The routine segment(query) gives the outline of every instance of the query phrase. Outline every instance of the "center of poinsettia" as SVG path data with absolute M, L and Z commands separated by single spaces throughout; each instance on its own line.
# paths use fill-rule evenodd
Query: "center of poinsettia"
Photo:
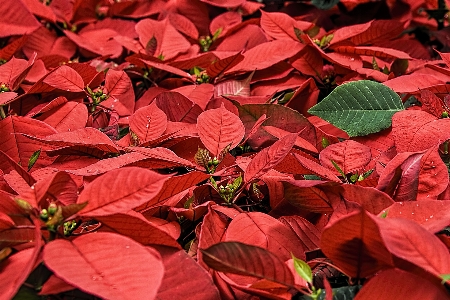
M 7 92 L 11 91 L 10 90 L 10 89 L 5 83 L 1 83 L 3 84 L 0 84 L 0 93 Z

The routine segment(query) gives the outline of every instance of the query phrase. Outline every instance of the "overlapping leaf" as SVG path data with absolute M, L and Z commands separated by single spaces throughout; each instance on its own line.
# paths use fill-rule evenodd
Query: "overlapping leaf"
M 124 167 L 124 168 L 113 170 L 97 178 L 88 185 L 79 196 L 77 203 L 88 202 L 88 205 L 78 214 L 84 216 L 102 216 L 126 212 L 146 202 L 153 197 L 157 195 L 167 177 L 146 169 L 135 167 Z
M 226 148 L 230 150 L 236 147 L 241 141 L 244 136 L 245 129 L 239 117 L 227 110 L 223 104 L 220 108 L 206 111 L 200 114 L 197 120 L 197 128 L 201 141 L 214 157 L 218 157 L 221 152 Z
M 386 268 L 393 266 L 392 258 L 384 243 L 379 226 L 372 216 L 363 210 L 361 210 L 338 220 L 323 230 L 321 241 L 321 250 L 340 267 L 348 276 L 361 278 L 374 274 L 380 270 Z
M 130 129 L 136 136 L 137 140 L 137 144 L 143 143 L 160 137 L 162 133 L 166 130 L 167 126 L 167 116 L 162 110 L 157 107 L 156 102 L 149 105 L 141 108 L 136 111 L 130 119 Z
M 255 179 L 259 178 L 275 166 L 281 161 L 282 161 L 292 148 L 296 140 L 297 134 L 291 133 L 282 138 L 269 147 L 262 150 L 253 158 L 247 167 L 244 176 L 244 181 L 248 183 Z
M 294 279 L 291 272 L 284 263 L 282 259 L 263 248 L 258 247 L 236 242 L 223 242 L 213 245 L 206 249 L 202 249 L 203 259 L 204 263 L 216 271 L 251 276 L 265 279 L 290 286 L 294 286 Z
M 413 151 L 421 151 L 426 150 L 447 140 L 450 139 L 450 133 L 447 129 L 450 125 L 450 119 L 438 119 L 434 116 L 424 111 L 403 111 L 395 114 L 392 119 L 392 132 L 396 147 L 398 152 Z
M 56 275 L 72 285 L 80 289 L 103 298 L 114 299 L 135 299 L 145 295 L 149 299 L 154 299 L 164 274 L 164 268 L 161 258 L 148 250 L 140 244 L 127 237 L 111 233 L 98 233 L 81 236 L 72 241 L 68 241 L 60 239 L 47 244 L 44 249 L 43 258 L 45 263 Z
M 309 113 L 316 115 L 345 131 L 351 136 L 358 136 L 378 132 L 391 126 L 391 118 L 397 112 L 403 110 L 403 105 L 398 95 L 390 89 L 381 84 L 369 81 L 359 81 L 345 84 L 338 87 L 322 101 L 308 110 Z
M 292 253 L 299 258 L 304 259 L 305 257 L 303 245 L 292 229 L 274 218 L 266 214 L 258 212 L 252 212 L 248 213 L 242 213 L 235 217 L 228 226 L 224 235 L 222 241 L 234 241 L 264 248 L 271 252 L 276 253 L 277 256 L 284 261 L 290 258 Z M 241 230 L 245 227 L 245 231 Z

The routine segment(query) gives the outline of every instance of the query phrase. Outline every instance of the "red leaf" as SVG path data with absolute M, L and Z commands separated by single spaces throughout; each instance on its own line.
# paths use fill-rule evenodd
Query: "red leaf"
M 133 90 L 133 86 L 130 79 L 127 74 L 123 71 L 116 71 L 110 69 L 106 75 L 105 84 L 105 88 L 109 97 L 109 98 L 102 102 L 102 105 L 110 108 L 118 112 L 120 116 L 125 116 L 130 115 L 134 112 L 135 99 L 135 95 Z
M 4 137 L 0 141 L 0 150 L 4 151 L 9 156 L 16 162 L 20 162 L 21 166 L 27 166 L 30 158 L 34 152 L 40 149 L 44 150 L 48 148 L 44 146 L 41 143 L 33 141 L 19 134 L 22 133 L 29 134 L 35 136 L 46 136 L 55 133 L 56 131 L 48 125 L 40 121 L 29 118 L 17 116 L 10 116 L 0 121 L 0 136 Z M 35 167 L 37 168 L 45 166 L 49 164 L 54 160 L 43 154 L 36 163 Z
M 397 257 L 412 263 L 421 268 L 433 274 L 438 278 L 442 274 L 450 274 L 450 258 L 447 247 L 441 242 L 439 238 L 415 222 L 410 220 L 397 218 L 379 219 L 376 220 L 385 245 L 390 252 Z M 397 263 L 402 266 L 402 262 Z
M 242 23 L 242 14 L 241 14 L 236 11 L 228 11 L 219 15 L 212 20 L 209 26 L 209 31 L 213 34 L 219 30 L 221 30 L 221 35 L 219 36 L 225 36 L 228 30 L 241 23 Z
M 228 70 L 232 68 L 242 61 L 244 57 L 241 53 L 237 53 L 237 54 L 221 59 L 218 60 L 214 62 L 206 68 L 206 72 L 209 76 L 211 79 L 216 77 L 221 76 Z
M 347 140 L 340 143 L 330 145 L 320 152 L 320 156 L 319 157 L 321 165 L 328 168 L 328 169 L 333 170 L 336 175 L 340 175 L 332 163 L 333 160 L 340 168 L 346 174 L 357 172 L 361 173 L 371 160 L 371 150 L 370 148 L 359 143 L 351 140 Z
M 315 147 L 315 146 L 310 143 L 306 140 L 299 136 L 298 137 L 297 135 L 296 140 L 294 145 L 307 151 L 314 153 L 318 153 L 318 151 Z M 274 136 L 280 139 L 284 136 L 290 133 L 290 132 L 281 129 L 276 127 L 270 126 L 263 126 L 262 128 L 269 133 Z M 257 124 L 256 122 L 255 125 Z
M 305 157 L 300 155 L 294 154 L 294 157 L 298 160 L 301 165 L 315 174 L 323 178 L 336 182 L 341 183 L 341 180 L 335 175 L 333 171 Z
M 113 232 L 130 238 L 143 245 L 148 245 L 155 244 L 173 247 L 180 249 L 181 247 L 175 239 L 167 233 L 159 228 L 157 225 L 147 220 L 138 213 L 133 212 L 133 214 L 130 213 L 126 214 L 117 214 L 106 216 L 96 216 L 96 219 L 102 223 L 102 232 L 106 227 L 108 232 Z
M 308 45 L 302 49 L 299 53 L 290 59 L 292 67 L 293 67 L 303 74 L 305 75 L 318 76 L 320 77 L 322 72 L 323 66 L 323 59 L 318 50 L 314 47 Z
M 120 16 L 128 18 L 141 18 L 156 14 L 160 12 L 164 8 L 165 2 L 161 0 L 156 0 L 149 2 L 115 2 L 111 5 L 110 9 L 113 16 Z
M 448 173 L 447 168 L 440 157 L 437 148 L 433 147 L 425 152 L 419 153 L 400 153 L 390 161 L 381 175 L 378 184 L 377 188 L 384 191 L 392 184 L 396 176 L 397 169 L 400 168 L 402 177 L 396 185 L 395 193 L 393 198 L 397 201 L 426 200 L 436 199 L 447 187 L 448 183 Z
M 407 110 L 396 113 L 392 118 L 392 134 L 394 138 L 397 151 L 399 152 L 412 151 L 421 151 L 426 150 L 443 142 L 450 139 L 450 131 L 447 130 L 450 128 L 450 119 L 438 119 L 432 115 L 424 111 L 414 110 Z
M 7 61 L 11 59 L 16 52 L 17 51 L 23 47 L 23 46 L 26 42 L 29 36 L 23 36 L 19 38 L 18 38 L 13 41 L 11 41 L 5 46 L 1 49 L 0 50 L 0 58 L 5 60 Z
M 124 167 L 124 168 L 113 170 L 97 178 L 88 185 L 79 196 L 78 203 L 88 202 L 88 205 L 78 214 L 84 216 L 102 216 L 125 212 L 134 208 L 148 201 L 159 193 L 162 187 L 163 182 L 167 179 L 167 177 L 146 169 L 135 167 Z
M 388 48 L 377 47 L 373 46 L 369 47 L 368 46 L 364 47 L 362 46 L 358 47 L 352 46 L 339 46 L 332 49 L 338 53 L 345 53 L 362 55 L 390 59 L 396 59 L 394 58 L 403 59 L 412 59 L 408 54 L 402 51 L 397 50 Z
M 209 4 L 215 6 L 227 8 L 233 7 L 237 7 L 243 4 L 247 0 L 201 0 L 201 1 Z
M 312 224 L 302 217 L 293 215 L 294 216 L 284 216 L 278 219 L 279 221 L 287 226 L 291 227 L 296 234 L 303 245 L 303 248 L 307 251 L 315 250 L 319 248 L 320 238 L 320 233 L 318 229 Z
M 448 68 L 449 66 L 450 68 L 450 54 L 448 53 L 442 53 L 437 50 L 435 50 L 441 57 L 443 61 L 444 61 Z
M 117 146 L 103 133 L 96 129 L 91 127 L 86 127 L 78 130 L 52 134 L 42 138 L 38 138 L 29 135 L 25 135 L 31 139 L 43 142 L 47 144 L 62 147 L 62 149 L 68 151 L 70 150 L 82 152 L 96 156 L 103 156 L 104 153 L 119 153 Z
M 189 73 L 184 71 L 180 69 L 167 64 L 162 63 L 159 59 L 155 59 L 153 60 L 149 57 L 145 59 L 138 58 L 129 56 L 126 60 L 134 63 L 134 61 L 136 61 L 147 66 L 151 68 L 155 68 L 161 70 L 181 76 L 182 78 L 186 78 L 192 81 L 193 81 L 192 77 Z
M 155 102 L 145 107 L 138 109 L 130 118 L 130 130 L 136 135 L 138 140 L 138 144 L 153 140 L 159 137 L 163 134 L 167 127 L 167 116 L 162 110 L 158 108 Z
M 261 278 L 274 282 L 280 283 L 287 286 L 293 286 L 295 282 L 292 274 L 288 267 L 284 264 L 284 260 L 280 257 L 263 248 L 238 242 L 223 242 L 214 245 L 206 249 L 201 249 L 203 256 L 203 262 L 214 270 L 226 273 L 230 273 Z
M 224 217 L 223 217 L 213 209 L 209 207 L 208 212 L 204 217 L 200 228 L 200 232 L 198 236 L 198 249 L 205 249 L 211 246 L 220 242 L 225 232 L 228 223 Z M 200 264 L 207 269 L 210 268 L 204 264 L 202 257 L 202 252 L 198 250 L 197 255 L 199 264 Z
M 285 156 L 289 153 L 295 143 L 297 136 L 296 132 L 285 136 L 276 142 L 272 145 L 260 151 L 251 161 L 247 167 L 244 176 L 244 182 L 248 183 L 255 179 L 259 178 L 283 160 Z
M 246 130 L 246 134 L 248 134 L 261 116 L 266 115 L 267 119 L 264 123 L 265 126 L 273 126 L 289 132 L 301 132 L 301 137 L 308 141 L 309 143 L 314 144 L 316 143 L 316 136 L 314 126 L 302 115 L 297 111 L 280 105 L 264 104 L 254 104 L 236 105 L 239 111 L 240 118 L 244 124 Z M 276 141 L 276 139 L 261 127 L 249 138 L 248 143 L 252 148 L 257 150 L 261 147 Z
M 41 26 L 40 22 L 38 21 L 21 1 L 7 1 L 4 3 L 2 3 L 2 17 L 0 23 L 0 37 L 5 37 L 15 35 L 26 35 L 32 32 Z
M 329 214 L 333 211 L 333 204 L 325 192 L 321 189 L 319 185 L 323 183 L 322 181 L 310 180 L 297 180 L 295 181 L 294 180 L 287 182 L 283 182 L 284 192 L 284 197 L 288 202 L 297 207 L 303 210 L 310 212 L 322 213 Z
M 9 215 L 3 212 L 0 212 L 0 231 L 1 231 L 12 228 L 15 226 L 14 220 L 13 220 L 8 216 Z
M 410 299 L 431 299 L 435 300 L 444 299 L 448 299 L 448 293 L 443 286 L 432 282 L 416 274 L 397 269 L 389 269 L 381 272 L 364 284 L 363 288 L 359 291 L 354 299 L 357 300 L 376 300 L 380 299 L 387 300 Z
M 373 275 L 380 270 L 393 266 L 391 254 L 386 248 L 380 232 L 379 226 L 374 218 L 363 210 L 358 211 L 340 219 L 324 228 L 321 239 L 321 248 L 325 255 L 330 259 L 347 275 L 351 277 L 362 278 Z
M 53 274 L 49 278 L 43 285 L 40 294 L 45 295 L 49 295 L 61 293 L 75 289 L 75 287 L 74 287 L 58 277 Z
M 120 56 L 122 52 L 122 46 L 113 38 L 119 34 L 114 30 L 106 28 L 105 29 L 89 30 L 90 29 L 81 30 L 78 34 L 65 29 L 64 33 L 68 39 L 69 39 L 79 47 L 88 51 L 84 51 L 86 56 L 91 57 L 98 55 L 112 56 L 110 58 L 116 58 Z
M 434 200 L 421 200 L 423 201 L 418 201 L 396 202 L 379 214 L 386 214 L 386 218 L 403 218 L 415 221 L 432 233 L 436 233 L 444 229 L 450 222 L 450 200 L 444 200 L 438 201 Z
M 31 67 L 34 62 L 35 56 L 29 61 L 29 62 L 25 60 L 21 59 L 16 59 L 14 56 L 12 59 L 0 66 L 0 83 L 4 84 L 11 90 L 9 91 L 14 91 L 18 89 L 20 85 L 27 75 Z
M 339 192 L 342 197 L 348 201 L 355 202 L 359 204 L 367 211 L 373 214 L 378 214 L 384 209 L 391 206 L 394 202 L 388 195 L 382 192 L 377 189 L 370 187 L 366 187 L 348 184 L 339 186 Z
M 20 165 L 13 159 L 4 152 L 0 150 L 0 156 L 2 159 L 0 164 L 0 168 L 4 173 L 9 174 L 13 171 L 14 171 L 30 186 L 32 186 L 37 181 L 28 173 L 29 172 Z
M 24 270 L 26 269 L 30 270 L 34 263 L 35 255 L 35 248 L 30 248 L 21 251 L 9 257 L 5 260 L 0 263 L 0 265 L 2 272 L 0 272 L 0 279 L 2 283 L 2 289 L 0 289 L 0 299 L 13 299 L 16 294 L 28 275 L 28 274 L 24 276 Z
M 190 48 L 190 44 L 176 29 L 167 19 L 160 21 L 149 19 L 140 20 L 136 25 L 136 30 L 139 36 L 139 39 L 142 45 L 146 45 L 154 37 L 157 42 L 156 50 L 154 56 L 163 56 L 165 61 L 175 57 L 179 54 L 185 52 Z
M 227 110 L 223 104 L 220 108 L 208 110 L 200 114 L 197 120 L 197 128 L 201 141 L 214 157 L 218 157 L 221 152 L 229 146 L 229 150 L 233 149 L 242 141 L 245 131 L 244 126 L 239 118 L 234 114 Z
M 214 86 L 214 97 L 218 97 L 224 95 L 231 95 L 250 96 L 250 82 L 253 76 L 254 72 L 252 72 L 247 78 L 242 80 L 238 80 L 232 79 L 223 81 L 219 83 Z
M 177 176 L 173 176 L 167 179 L 164 183 L 161 189 L 158 194 L 149 201 L 140 206 L 134 209 L 137 211 L 144 211 L 149 208 L 171 197 L 183 192 L 192 187 L 209 178 L 209 175 L 199 171 L 194 171 L 187 174 Z
M 371 24 L 374 21 L 369 21 L 371 22 L 366 23 L 347 26 L 337 29 L 334 33 L 333 39 L 331 40 L 330 44 L 335 44 L 340 42 L 351 38 L 360 34 L 362 34 L 370 28 Z
M 54 128 L 59 132 L 65 132 L 80 129 L 85 127 L 88 119 L 88 111 L 86 105 L 82 103 L 71 102 L 67 102 L 62 105 L 49 110 L 40 115 L 37 119 L 42 121 L 48 124 Z
M 207 105 L 209 101 L 212 97 L 214 93 L 214 86 L 211 84 L 203 84 L 199 85 L 191 85 L 185 86 L 172 90 L 180 93 L 195 103 L 203 110 L 205 110 Z
M 72 204 L 76 202 L 78 195 L 78 188 L 76 184 L 67 172 L 60 171 L 48 176 L 44 179 L 38 181 L 33 187 L 33 191 L 35 195 L 35 198 L 38 204 L 41 204 L 41 207 L 47 207 L 48 201 L 46 204 L 41 202 L 46 200 L 52 202 L 59 201 L 61 204 L 66 205 Z
M 426 111 L 428 113 L 433 115 L 438 118 L 440 118 L 444 109 L 442 104 L 442 100 L 433 93 L 426 89 L 425 90 L 421 90 L 420 100 L 422 104 L 422 110 Z
M 82 92 L 84 88 L 84 82 L 81 76 L 73 69 L 67 66 L 63 65 L 58 68 L 54 71 L 49 74 L 43 81 L 43 83 L 47 84 L 55 88 L 66 91 L 75 92 Z
M 197 29 L 191 20 L 190 20 L 186 17 L 180 14 L 175 13 L 171 13 L 167 16 L 171 24 L 179 31 L 190 38 L 196 40 L 199 38 L 199 34 Z
M 138 166 L 153 169 L 169 168 L 179 166 L 188 166 L 192 168 L 196 167 L 194 164 L 177 156 L 171 151 L 165 148 L 155 147 L 157 148 L 145 148 L 133 147 L 132 150 L 136 152 L 126 153 L 116 157 L 107 158 L 82 168 L 73 170 L 68 170 L 69 173 L 82 176 L 92 176 L 102 174 L 111 170 L 126 166 Z
M 251 49 L 260 44 L 265 43 L 269 40 L 267 36 L 260 27 L 254 24 L 250 24 L 242 23 L 242 25 L 236 25 L 242 27 L 239 31 L 233 31 L 233 33 L 226 36 L 224 40 L 219 44 L 215 50 L 218 51 L 233 52 L 235 53 L 239 51 Z
M 351 42 L 356 45 L 362 45 L 372 43 L 376 43 L 382 41 L 389 40 L 395 37 L 401 33 L 404 29 L 403 23 L 395 20 L 376 20 L 363 24 L 356 25 L 350 26 L 345 26 L 341 28 L 334 33 L 334 37 L 332 41 L 333 44 L 337 43 L 346 39 L 350 39 Z
M 262 29 L 270 36 L 275 39 L 287 39 L 291 40 L 298 41 L 297 37 L 295 33 L 294 28 L 303 30 L 306 28 L 298 28 L 301 27 L 297 25 L 295 20 L 287 14 L 278 12 L 266 12 L 261 9 L 261 19 L 260 24 Z
M 240 71 L 252 71 L 256 69 L 258 70 L 266 68 L 295 55 L 303 49 L 304 45 L 299 42 L 292 41 L 286 40 L 275 40 L 270 42 L 269 42 L 258 45 L 244 53 L 244 60 L 231 69 L 226 72 L 229 73 Z
M 113 299 L 140 299 L 144 294 L 147 299 L 154 299 L 163 277 L 164 269 L 161 258 L 131 239 L 120 235 L 109 233 L 95 233 L 82 236 L 70 241 L 60 239 L 52 241 L 45 246 L 43 253 L 43 258 L 46 265 L 59 277 L 70 284 L 84 291 L 102 298 Z
M 424 75 L 417 72 L 411 74 L 405 75 L 383 82 L 383 84 L 389 87 L 398 93 L 414 93 L 419 91 L 419 89 L 424 89 L 432 87 L 436 85 L 443 84 L 445 83 L 445 78 L 444 80 L 432 75 L 428 74 Z
M 177 251 L 168 248 L 160 249 L 160 247 L 156 247 L 162 256 L 164 267 L 164 275 L 163 280 L 157 294 L 157 299 L 164 300 L 194 298 L 201 299 L 220 300 L 220 295 L 210 275 L 192 258 L 183 250 Z
M 4 105 L 10 103 L 11 101 L 12 100 L 17 97 L 18 94 L 14 92 L 2 92 L 4 93 L 0 93 L 0 105 Z
M 234 241 L 244 243 L 255 246 L 261 247 L 275 254 L 283 261 L 290 259 L 292 254 L 301 259 L 305 259 L 303 244 L 299 239 L 295 232 L 289 227 L 272 217 L 266 214 L 258 212 L 251 212 L 249 213 L 241 213 L 234 218 L 228 226 L 224 235 L 222 241 Z
M 156 104 L 167 116 L 168 120 L 174 122 L 182 122 L 194 124 L 197 122 L 198 117 L 203 111 L 198 105 L 194 103 L 186 97 L 176 92 L 162 92 L 155 98 Z

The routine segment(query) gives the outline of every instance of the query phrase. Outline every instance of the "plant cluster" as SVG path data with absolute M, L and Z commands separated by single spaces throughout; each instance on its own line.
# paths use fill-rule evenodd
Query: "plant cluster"
M 310 1 L 189 0 L 116 1 L 110 0 L 3 0 L 0 33 L 0 299 L 345 299 L 448 299 L 450 274 L 450 153 L 450 60 L 446 1 L 405 0 L 399 1 L 314 0 Z

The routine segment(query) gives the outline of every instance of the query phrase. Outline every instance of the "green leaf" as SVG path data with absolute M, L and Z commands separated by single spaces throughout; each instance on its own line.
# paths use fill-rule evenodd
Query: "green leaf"
M 291 253 L 293 260 L 294 264 L 294 268 L 298 275 L 306 281 L 311 284 L 313 279 L 312 271 L 309 265 L 305 262 L 304 261 L 297 258 Z
M 28 172 L 30 171 L 36 162 L 40 155 L 41 151 L 41 149 L 40 149 L 36 151 L 31 155 L 31 156 L 28 163 Z
M 213 35 L 212 40 L 213 41 L 217 40 L 220 35 L 222 32 L 223 28 L 221 27 L 219 28 L 215 31 Z
M 340 2 L 340 0 L 312 0 L 311 3 L 315 6 L 320 9 L 324 9 L 325 10 L 330 9 L 336 5 L 336 4 Z
M 242 182 L 242 177 L 240 174 L 239 177 L 238 177 L 233 181 L 232 186 L 232 190 L 235 191 L 238 189 Z
M 318 176 L 313 174 L 307 174 L 303 175 L 304 179 L 307 180 L 320 180 L 322 179 Z
M 441 284 L 446 284 L 444 283 L 448 281 L 449 279 L 450 281 L 450 274 L 441 274 L 440 276 L 442 279 Z
M 392 117 L 395 113 L 404 109 L 400 97 L 392 90 L 383 84 L 366 80 L 350 82 L 337 87 L 325 98 L 320 102 L 308 110 L 309 113 L 317 116 L 325 120 L 348 133 L 349 137 L 362 136 L 378 132 L 391 126 L 391 121 Z
M 365 179 L 371 175 L 373 173 L 374 169 L 371 169 L 369 170 L 360 176 L 360 179 L 357 181 L 361 181 Z
M 342 170 L 337 164 L 337 163 L 332 160 L 331 161 L 331 162 L 337 171 L 344 177 L 345 177 L 345 174 Z
M 213 187 L 216 191 L 218 191 L 218 187 L 216 181 L 212 178 L 214 177 L 210 177 L 210 182 Z

